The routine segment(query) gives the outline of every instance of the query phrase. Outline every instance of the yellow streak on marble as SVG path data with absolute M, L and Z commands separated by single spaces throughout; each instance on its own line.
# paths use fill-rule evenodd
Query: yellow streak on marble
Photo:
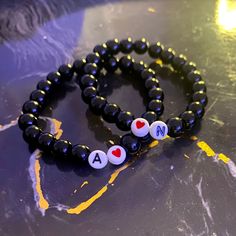
M 221 160 L 226 164 L 230 161 L 230 158 L 225 155 L 222 153 L 221 153 L 218 155 L 218 159 Z
M 158 145 L 160 143 L 156 140 L 153 141 L 153 142 L 149 144 L 149 148 L 152 148 Z
M 161 59 L 157 59 L 155 62 L 156 64 L 163 65 L 163 63 Z
M 199 139 L 195 136 L 191 136 L 190 139 L 193 141 L 195 141 Z
M 188 159 L 190 159 L 190 157 L 186 154 L 184 154 L 184 157 Z
M 88 181 L 84 181 L 80 187 L 81 188 L 82 188 L 89 183 Z
M 153 13 L 157 12 L 156 11 L 154 8 L 150 7 L 148 9 L 149 12 Z
M 197 143 L 197 145 L 200 149 L 206 153 L 208 157 L 214 157 L 216 154 L 213 150 L 206 142 L 202 141 L 201 141 Z

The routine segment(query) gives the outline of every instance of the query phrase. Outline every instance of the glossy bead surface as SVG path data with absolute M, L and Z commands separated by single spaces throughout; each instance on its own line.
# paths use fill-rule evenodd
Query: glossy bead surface
M 87 55 L 86 58 L 86 62 L 89 63 L 94 63 L 99 66 L 101 66 L 102 62 L 101 58 L 98 53 L 91 53 Z
M 101 115 L 104 108 L 107 102 L 104 97 L 98 96 L 96 96 L 92 98 L 90 102 L 90 107 L 93 112 L 94 113 L 98 115 Z
M 107 103 L 104 108 L 102 114 L 102 116 L 104 120 L 110 123 L 115 123 L 117 119 L 118 113 L 119 115 L 120 110 L 119 106 L 115 104 Z
M 145 81 L 152 78 L 155 78 L 155 72 L 151 69 L 146 69 L 142 71 L 141 74 L 141 78 Z
M 92 152 L 91 152 L 88 158 L 89 165 L 93 168 L 96 169 L 100 169 L 104 168 L 107 164 L 108 163 L 108 159 L 107 154 L 100 150 L 96 150 Z
M 196 70 L 196 64 L 192 62 L 191 62 L 184 64 L 182 67 L 182 73 L 185 75 L 189 74 L 191 72 Z
M 172 63 L 173 68 L 177 70 L 181 70 L 184 65 L 186 64 L 187 60 L 187 58 L 183 55 L 182 54 L 173 58 Z
M 168 126 L 162 121 L 157 121 L 153 122 L 150 126 L 150 134 L 153 139 L 160 140 L 164 139 L 167 136 L 168 132 Z
M 149 55 L 151 58 L 155 58 L 156 59 L 160 57 L 161 53 L 162 52 L 164 48 L 163 45 L 162 46 L 160 42 L 157 42 L 157 43 L 150 45 L 149 49 L 148 50 Z
M 199 82 L 195 82 L 193 85 L 193 92 L 196 92 L 201 91 L 206 92 L 207 89 L 206 88 L 205 82 L 203 81 L 197 81 Z
M 86 163 L 88 161 L 88 157 L 91 152 L 88 146 L 84 145 L 81 145 L 77 144 L 79 145 L 74 145 L 72 148 L 72 158 L 76 161 L 77 161 L 81 163 Z
M 82 97 L 85 103 L 89 103 L 91 100 L 91 99 L 97 95 L 97 91 L 95 87 L 89 87 L 85 88 L 82 92 Z
M 146 68 L 147 68 L 147 65 L 142 61 L 138 62 L 134 62 L 133 65 L 133 69 L 134 73 L 140 75 L 141 72 Z
M 201 81 L 202 79 L 201 75 L 199 71 L 195 70 L 196 71 L 193 71 L 187 74 L 187 80 L 191 83 L 193 83 Z
M 104 67 L 108 72 L 112 73 L 115 72 L 118 68 L 118 63 L 119 63 L 117 58 L 113 57 L 111 57 L 104 63 Z
M 48 80 L 42 80 L 38 82 L 37 87 L 38 90 L 42 90 L 47 94 L 49 94 L 51 92 L 52 88 L 52 83 Z
M 150 89 L 148 93 L 148 97 L 152 100 L 154 100 L 154 99 L 163 101 L 164 97 L 164 94 L 162 89 L 160 88 L 154 88 Z
M 45 151 L 50 151 L 53 146 L 55 139 L 53 135 L 49 133 L 44 133 L 40 134 L 38 138 L 38 142 L 40 149 L 44 150 Z
M 191 111 L 195 114 L 196 118 L 201 119 L 204 114 L 205 110 L 204 112 L 204 108 L 203 105 L 199 102 L 193 102 L 190 104 L 189 105 L 187 109 Z
M 161 53 L 161 60 L 165 63 L 171 63 L 174 58 L 175 54 L 176 53 L 172 50 L 174 49 L 168 48 L 167 50 L 163 50 Z
M 119 62 L 119 66 L 122 71 L 125 72 L 130 71 L 132 68 L 134 62 L 133 58 L 129 55 L 128 56 L 124 56 L 120 58 Z
M 73 69 L 71 65 L 69 64 L 64 64 L 60 66 L 58 70 L 58 71 L 60 74 L 62 79 L 66 81 L 71 80 L 73 76 Z
M 95 52 L 97 52 L 102 59 L 107 58 L 107 57 L 109 54 L 107 46 L 104 44 L 100 45 L 95 46 L 94 50 L 93 48 L 93 52 L 97 53 Z
M 197 91 L 199 92 L 195 92 L 192 97 L 193 101 L 195 102 L 199 102 L 204 106 L 206 106 L 208 101 L 208 99 L 206 93 L 202 91 Z
M 23 134 L 26 141 L 31 143 L 35 143 L 37 140 L 39 136 L 42 132 L 41 129 L 38 129 L 40 128 L 34 125 L 28 127 L 24 130 L 24 134 Z
M 145 54 L 143 53 L 147 52 L 149 45 L 149 44 L 145 38 L 143 38 L 134 42 L 134 51 L 138 54 Z
M 55 155 L 61 157 L 69 157 L 71 155 L 72 145 L 69 141 L 65 140 L 59 140 L 55 141 L 55 142 L 53 146 L 53 150 Z
M 35 90 L 31 93 L 30 98 L 30 99 L 35 101 L 39 103 L 41 106 L 45 105 L 45 97 L 46 95 L 44 91 L 42 90 Z
M 184 126 L 183 121 L 182 119 L 178 117 L 173 117 L 175 118 L 171 118 L 167 121 L 168 131 L 168 135 L 172 137 L 177 137 L 182 135 L 184 131 Z
M 137 137 L 136 137 L 132 134 L 127 134 L 123 136 L 122 137 L 120 142 L 121 144 L 121 146 L 125 148 L 127 152 L 127 153 L 131 154 L 135 154 L 139 151 L 141 147 L 141 143 L 139 141 Z
M 164 110 L 163 102 L 160 100 L 151 100 L 148 105 L 148 110 L 151 111 L 155 112 L 159 118 L 160 115 L 161 116 Z
M 75 60 L 73 64 L 73 71 L 74 71 L 78 74 L 82 74 L 83 72 L 84 65 L 86 64 L 86 60 L 84 59 L 77 59 L 79 60 Z
M 32 114 L 24 114 L 20 116 L 18 120 L 18 124 L 21 129 L 23 130 L 32 125 L 37 125 L 38 119 Z
M 119 41 L 118 39 L 114 39 L 112 40 L 108 40 L 106 43 L 106 45 L 108 49 L 108 53 L 112 55 L 115 55 L 119 53 L 120 47 Z
M 148 111 L 142 114 L 142 118 L 143 118 L 148 121 L 150 125 L 158 119 L 158 117 L 156 113 L 152 111 Z
M 180 116 L 180 118 L 182 118 L 184 126 L 185 129 L 188 130 L 192 128 L 196 123 L 196 119 L 194 113 L 191 111 L 187 111 L 183 112 Z
M 137 137 L 145 137 L 149 132 L 149 125 L 148 121 L 142 118 L 137 118 L 132 122 L 131 126 L 131 130 L 133 134 Z
M 161 85 L 159 85 L 159 80 L 153 77 L 154 78 L 150 78 L 145 81 L 145 87 L 149 90 L 153 88 L 157 88 Z
M 125 161 L 126 157 L 126 152 L 124 148 L 122 146 L 118 145 L 113 145 L 115 146 L 110 147 L 107 153 L 108 160 L 111 164 L 115 165 L 119 165 L 121 164 Z
M 100 72 L 99 67 L 94 63 L 86 63 L 84 67 L 84 74 L 89 74 L 94 76 L 98 76 Z
M 134 119 L 133 115 L 130 112 L 122 111 L 118 114 L 117 118 L 117 122 L 116 123 L 118 128 L 122 130 L 122 131 L 126 131 L 130 130 L 131 124 Z
M 89 74 L 87 74 L 83 75 L 80 79 L 79 82 L 81 89 L 83 89 L 87 87 L 96 87 L 97 85 L 97 80 L 94 76 Z
M 129 38 L 121 40 L 120 43 L 120 51 L 125 54 L 128 54 L 132 52 L 133 50 L 133 45 L 132 38 L 129 37 Z
M 41 108 L 38 102 L 36 101 L 30 100 L 26 102 L 25 102 L 22 109 L 23 113 L 30 113 L 36 116 L 38 116 L 40 111 L 40 107 Z
M 53 86 L 58 86 L 62 84 L 61 75 L 60 76 L 59 72 L 52 72 L 47 75 L 47 80 L 50 81 Z

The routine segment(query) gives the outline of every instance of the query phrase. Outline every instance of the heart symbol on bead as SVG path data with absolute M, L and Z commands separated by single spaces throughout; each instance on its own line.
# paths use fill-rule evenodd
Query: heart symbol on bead
M 139 121 L 136 122 L 136 127 L 139 129 L 143 127 L 145 124 L 145 122 Z
M 118 148 L 112 151 L 112 153 L 113 155 L 119 158 L 121 155 L 121 150 Z

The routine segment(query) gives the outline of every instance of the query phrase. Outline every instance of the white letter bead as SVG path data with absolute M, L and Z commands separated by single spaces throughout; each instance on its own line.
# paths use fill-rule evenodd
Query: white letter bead
M 131 130 L 134 135 L 138 137 L 142 137 L 146 136 L 149 132 L 149 125 L 148 121 L 142 118 L 138 118 L 134 120 L 131 125 Z
M 108 159 L 107 154 L 100 150 L 96 150 L 92 152 L 91 152 L 88 158 L 89 165 L 94 168 L 96 169 L 100 169 L 104 168 L 107 164 L 108 163 Z
M 109 162 L 115 165 L 119 165 L 125 161 L 126 157 L 126 152 L 124 148 L 118 145 L 117 145 L 110 147 L 107 153 L 107 155 Z
M 160 121 L 156 121 L 152 123 L 150 127 L 150 135 L 155 139 L 160 140 L 166 137 L 168 133 L 168 127 L 164 122 Z

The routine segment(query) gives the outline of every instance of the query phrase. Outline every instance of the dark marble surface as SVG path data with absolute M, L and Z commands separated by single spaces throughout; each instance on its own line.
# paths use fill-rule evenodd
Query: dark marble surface
M 207 0 L 111 1 L 35 0 L 10 1 L 0 0 L 0 102 L 0 180 L 0 235 L 114 235 L 171 235 L 203 235 L 219 236 L 236 235 L 236 168 L 235 164 L 236 138 L 236 104 L 236 3 L 229 0 Z M 198 139 L 194 141 L 187 137 L 177 140 L 167 139 L 147 152 L 142 153 L 134 162 L 122 170 L 109 167 L 102 171 L 97 171 L 54 162 L 37 151 L 29 150 L 15 121 L 20 114 L 21 106 L 40 79 L 44 78 L 49 71 L 53 71 L 61 64 L 83 56 L 90 52 L 95 44 L 114 37 L 121 39 L 129 35 L 136 39 L 144 36 L 151 42 L 159 40 L 164 44 L 174 48 L 177 53 L 183 53 L 191 60 L 197 63 L 208 85 L 209 101 L 203 121 L 194 134 Z M 52 112 L 47 114 L 61 122 L 62 136 L 76 142 L 88 144 L 93 148 L 106 150 L 108 140 L 116 140 L 121 133 L 113 125 L 109 125 L 90 113 L 86 105 L 81 101 L 79 88 L 71 86 L 61 95 L 61 99 L 54 103 Z M 123 108 L 131 111 L 137 116 L 144 112 L 145 106 L 140 87 L 119 76 L 115 80 L 107 79 L 108 87 L 102 90 L 110 101 L 118 102 Z M 164 79 L 160 82 L 166 93 L 164 118 L 180 113 L 187 103 L 185 92 L 182 86 Z M 49 118 L 45 118 L 51 126 L 52 131 L 59 123 Z M 135 58 L 151 62 L 148 57 L 142 56 Z M 162 77 L 171 77 L 166 72 Z M 76 211 L 71 209 L 79 205 Z

